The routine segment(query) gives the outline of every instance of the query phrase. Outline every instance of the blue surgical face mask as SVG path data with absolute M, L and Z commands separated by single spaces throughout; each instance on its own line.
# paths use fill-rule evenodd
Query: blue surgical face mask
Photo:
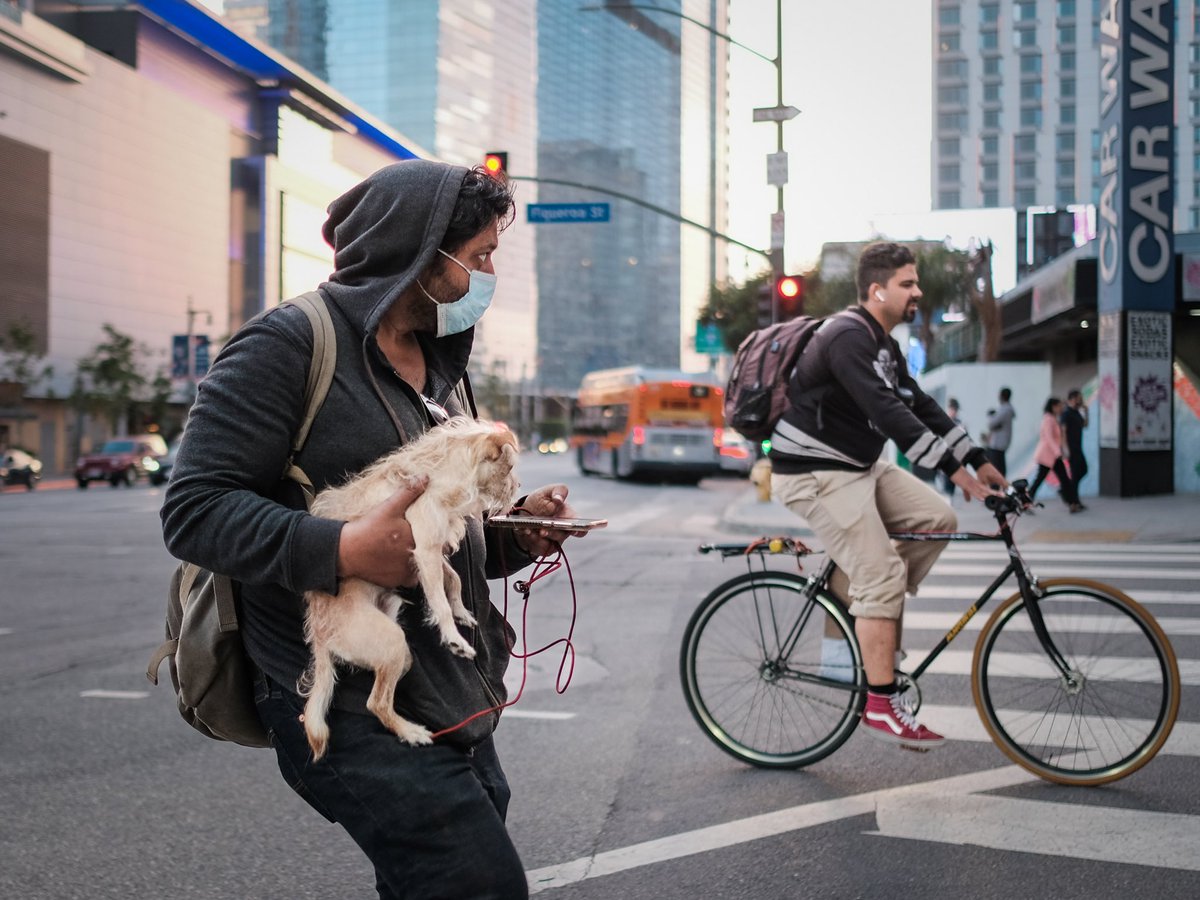
M 417 282 L 422 291 L 429 299 L 437 304 L 437 338 L 466 331 L 476 324 L 490 306 L 498 278 L 493 274 L 471 270 L 452 256 L 438 248 L 439 252 L 469 273 L 469 286 L 467 292 L 458 300 L 447 303 L 439 303 Z

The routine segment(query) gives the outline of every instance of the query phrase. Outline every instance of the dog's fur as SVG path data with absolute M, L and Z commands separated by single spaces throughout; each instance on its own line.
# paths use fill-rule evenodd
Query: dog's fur
M 405 512 L 415 541 L 413 560 L 428 607 L 426 620 L 440 630 L 442 642 L 453 653 L 471 659 L 476 652 L 460 634 L 454 620 L 471 627 L 477 622 L 461 601 L 461 580 L 444 555 L 457 549 L 466 531 L 465 519 L 486 512 L 504 512 L 512 505 L 518 487 L 514 468 L 519 454 L 515 436 L 501 425 L 459 416 L 377 461 L 345 484 L 319 492 L 311 509 L 315 515 L 352 522 L 393 495 L 414 475 L 429 475 L 428 485 Z M 315 760 L 325 754 L 330 736 L 326 718 L 336 679 L 335 660 L 375 670 L 375 680 L 366 706 L 400 739 L 413 745 L 431 743 L 431 731 L 398 715 L 393 707 L 396 684 L 412 665 L 412 656 L 397 617 L 402 598 L 391 588 L 376 585 L 359 578 L 345 578 L 336 596 L 318 591 L 306 592 L 305 634 L 313 656 L 298 688 L 307 698 L 303 722 Z

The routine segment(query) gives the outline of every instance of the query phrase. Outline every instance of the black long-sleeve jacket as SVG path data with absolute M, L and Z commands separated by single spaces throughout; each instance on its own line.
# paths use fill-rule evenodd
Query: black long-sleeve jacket
M 282 479 L 294 433 L 303 415 L 305 381 L 312 353 L 312 330 L 302 309 L 275 307 L 247 323 L 227 343 L 202 382 L 181 443 L 161 513 L 167 549 L 174 555 L 240 581 L 242 637 L 249 656 L 273 680 L 293 690 L 310 657 L 303 635 L 304 591 L 314 589 L 336 594 L 338 542 L 343 522 L 308 515 L 299 485 Z M 433 258 L 444 234 L 466 170 L 411 161 L 387 167 L 332 204 L 325 234 L 335 249 L 335 272 L 322 287 L 338 340 L 334 379 L 297 461 L 317 489 L 342 482 L 374 460 L 424 432 L 431 424 L 422 398 L 396 374 L 377 345 L 375 335 L 383 312 Z M 464 603 L 479 622 L 467 635 L 477 653 L 475 660 L 460 659 L 441 646 L 437 630 L 427 624 L 418 588 L 399 614 L 414 656 L 414 665 L 396 689 L 397 711 L 437 731 L 506 700 L 503 675 L 510 656 L 512 631 L 490 601 L 486 578 L 530 562 L 516 547 L 511 531 L 494 534 L 474 519 L 451 563 L 461 578 Z M 466 371 L 474 330 L 442 338 L 419 333 L 427 364 L 426 394 L 453 412 L 460 411 L 451 392 Z M 340 709 L 364 713 L 374 673 L 341 670 L 333 702 Z M 490 735 L 500 715 L 493 712 L 446 736 L 449 741 L 469 746 Z
M 931 397 L 924 393 L 909 373 L 898 344 L 864 308 L 856 306 L 829 318 L 816 332 L 793 371 L 788 388 L 789 405 L 771 438 L 770 458 L 774 472 L 789 474 L 827 469 L 865 470 L 875 463 L 889 437 L 914 465 L 940 469 L 950 476 L 965 462 L 977 467 L 987 460 L 983 450 L 973 444 L 963 428 L 955 424 Z

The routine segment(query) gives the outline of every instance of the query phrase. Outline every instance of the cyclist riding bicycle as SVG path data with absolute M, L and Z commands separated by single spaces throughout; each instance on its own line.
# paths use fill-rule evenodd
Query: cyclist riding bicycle
M 942 471 L 968 500 L 997 495 L 1008 482 L 969 437 L 913 379 L 891 331 L 902 322 L 912 323 L 921 294 L 913 252 L 897 243 L 882 242 L 864 248 L 855 274 L 859 305 L 829 318 L 817 331 L 792 374 L 788 392 L 790 405 L 771 436 L 772 494 L 806 520 L 838 567 L 832 589 L 850 604 L 869 688 L 862 723 L 872 735 L 920 751 L 941 744 L 944 737 L 919 724 L 903 700 L 894 673 L 905 594 L 914 594 L 944 548 L 945 542 L 892 542 L 887 531 L 954 531 L 957 527 L 957 515 L 937 492 L 903 468 L 879 458 L 887 439 L 892 439 L 912 464 Z

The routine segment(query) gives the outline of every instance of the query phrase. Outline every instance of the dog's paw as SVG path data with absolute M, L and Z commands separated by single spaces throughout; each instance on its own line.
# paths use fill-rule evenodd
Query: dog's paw
M 426 727 L 413 723 L 409 723 L 398 736 L 404 743 L 416 746 L 420 746 L 432 744 L 433 740 L 432 734 Z
M 474 648 L 469 645 L 462 637 L 456 634 L 454 638 L 448 638 L 444 640 L 444 644 L 448 647 L 453 654 L 468 659 L 474 659 L 476 655 Z
M 454 618 L 456 622 L 469 627 L 475 627 L 478 623 L 474 616 L 464 607 L 454 611 Z

